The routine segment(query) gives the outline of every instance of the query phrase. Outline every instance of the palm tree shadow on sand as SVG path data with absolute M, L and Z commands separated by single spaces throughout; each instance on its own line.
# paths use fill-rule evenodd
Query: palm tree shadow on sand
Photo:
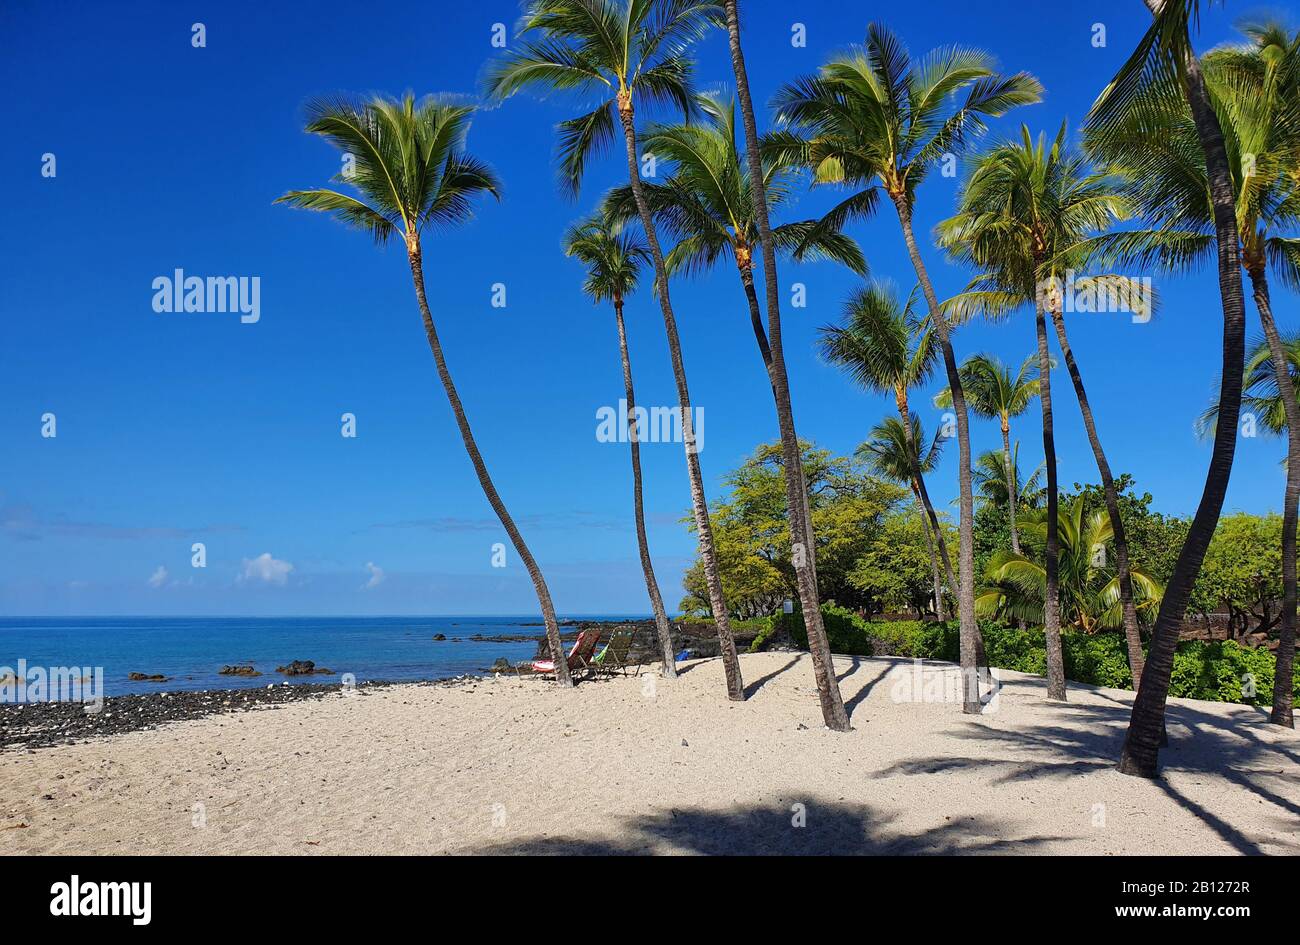
M 1020 837 L 1013 821 L 972 816 L 913 837 L 892 827 L 892 818 L 867 805 L 809 800 L 804 803 L 804 826 L 795 826 L 797 810 L 765 805 L 731 810 L 671 809 L 629 819 L 623 824 L 631 836 L 620 838 L 538 836 L 487 846 L 469 852 L 492 855 L 640 855 L 658 853 L 680 853 L 714 855 L 819 855 L 926 854 L 937 855 L 1029 852 L 1059 837 Z
M 1099 691 L 1095 693 L 1114 704 L 1106 706 L 1066 703 L 1053 706 L 1063 713 L 1085 713 L 1093 724 L 1084 730 L 1066 725 L 1039 724 L 1017 729 L 997 729 L 978 722 L 950 735 L 982 745 L 980 752 L 970 755 L 905 759 L 875 773 L 874 778 L 969 771 L 1002 772 L 993 778 L 993 784 L 1062 779 L 1093 771 L 1114 771 L 1131 713 L 1131 704 Z M 1204 775 L 1223 778 L 1290 815 L 1283 820 L 1291 833 L 1300 825 L 1300 804 L 1278 793 L 1271 784 L 1292 782 L 1300 754 L 1286 745 L 1267 742 L 1241 720 L 1214 715 L 1183 704 L 1168 705 L 1169 745 L 1162 753 L 1162 776 L 1154 782 L 1168 797 L 1189 812 L 1239 852 L 1258 855 L 1266 852 L 1250 837 L 1179 790 L 1165 774 Z M 1016 750 L 1012 756 L 998 757 L 997 745 Z M 1260 710 L 1261 724 L 1268 714 Z M 1026 750 L 1036 756 L 1026 759 Z

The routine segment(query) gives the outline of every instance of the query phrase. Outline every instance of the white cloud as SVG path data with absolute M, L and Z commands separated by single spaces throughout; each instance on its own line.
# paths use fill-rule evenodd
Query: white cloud
M 370 573 L 369 579 L 362 587 L 363 590 L 371 589 L 382 583 L 386 577 L 383 569 L 377 566 L 372 562 L 367 562 L 365 567 Z
M 252 559 L 243 559 L 239 580 L 281 585 L 286 585 L 289 573 L 293 571 L 294 567 L 291 563 L 274 558 L 269 552 Z
M 147 582 L 149 587 L 154 588 L 162 587 L 166 583 L 168 576 L 168 570 L 164 565 L 160 565 L 153 573 Z

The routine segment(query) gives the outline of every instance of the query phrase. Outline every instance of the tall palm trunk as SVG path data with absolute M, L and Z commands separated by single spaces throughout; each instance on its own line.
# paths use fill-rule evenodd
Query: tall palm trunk
M 1239 234 L 1235 212 L 1235 193 L 1222 133 L 1205 85 L 1198 60 L 1188 51 L 1183 60 L 1183 88 L 1205 156 L 1216 233 L 1218 271 L 1224 321 L 1219 406 L 1212 454 L 1203 493 L 1163 596 L 1152 634 L 1148 655 L 1118 767 L 1122 773 L 1152 778 L 1158 775 L 1158 754 L 1165 728 L 1164 717 L 1174 654 L 1192 589 L 1218 521 L 1232 470 L 1241 402 L 1245 336 L 1244 302 L 1240 264 Z M 1164 0 L 1145 0 L 1149 8 L 1156 13 Z
M 696 445 L 690 397 L 675 317 L 671 303 L 665 264 L 655 225 L 646 200 L 639 173 L 633 103 L 629 91 L 619 90 L 617 105 L 624 134 L 630 183 L 654 264 L 657 292 L 662 312 L 678 395 L 692 503 L 709 598 L 719 642 L 729 699 L 742 702 L 745 697 L 743 681 L 717 563 L 715 545 Z
M 429 346 L 433 355 L 438 373 L 451 406 L 467 452 L 473 465 L 481 487 L 525 567 L 534 586 L 542 612 L 548 644 L 554 663 L 557 683 L 565 688 L 573 685 L 562 646 L 558 623 L 547 585 L 537 564 L 495 488 L 477 446 L 464 409 L 447 366 L 427 301 L 422 264 L 422 250 L 417 238 L 408 241 L 408 255 L 416 294 Z
M 642 475 L 640 462 L 639 433 L 636 420 L 633 381 L 623 313 L 623 300 L 615 298 L 614 302 L 625 391 L 633 481 L 635 525 L 641 563 L 651 604 L 663 661 L 665 678 L 676 679 L 675 658 L 670 627 L 650 556 L 644 518 Z
M 1014 463 L 1012 457 L 1009 434 L 1009 425 L 1008 418 L 1004 416 L 1001 419 L 1001 430 L 1003 445 L 1003 455 L 1004 471 L 1008 492 L 1008 510 L 1011 546 L 1013 554 L 1020 555 L 1020 548 L 1017 521 L 1017 487 Z
M 816 577 L 810 507 L 802 467 L 783 352 L 774 244 L 767 209 L 767 200 L 753 108 L 739 35 L 737 0 L 725 0 L 731 58 L 744 125 L 753 201 L 762 249 L 768 316 L 768 340 L 771 351 L 770 378 L 775 398 L 782 445 L 784 473 L 790 522 L 793 560 L 823 718 L 829 729 L 846 732 L 850 726 L 835 674 L 828 641 L 824 629 Z
M 1296 646 L 1297 570 L 1297 507 L 1300 502 L 1300 410 L 1290 372 L 1289 360 L 1272 314 L 1263 253 L 1257 259 L 1248 257 L 1248 268 L 1254 297 L 1270 353 L 1286 416 L 1288 445 L 1286 486 L 1284 495 L 1282 549 L 1283 595 L 1274 684 L 1273 703 L 1270 722 L 1294 729 L 1293 710 L 1294 692 L 1293 669 Z
M 1044 628 L 1046 645 L 1046 664 L 1049 699 L 1066 700 L 1066 691 L 1059 614 L 1059 560 L 1058 507 L 1059 501 L 1050 382 L 1051 362 L 1043 301 L 1040 297 L 1036 302 L 1036 328 L 1040 373 L 1040 397 L 1046 472 L 1047 508 L 1045 564 Z
M 895 203 L 908 253 L 924 292 L 932 322 L 939 338 L 957 422 L 960 508 L 959 539 L 959 573 L 958 590 L 960 630 L 960 657 L 963 680 L 963 713 L 978 714 L 981 710 L 978 664 L 985 662 L 979 657 L 982 644 L 975 612 L 974 589 L 973 506 L 968 412 L 957 363 L 950 340 L 948 322 L 940 311 L 937 297 L 915 239 L 911 211 L 904 196 L 898 195 Z
M 919 459 L 919 446 L 915 443 L 912 433 L 910 409 L 906 390 L 900 387 L 895 393 L 896 406 L 900 415 L 906 448 L 911 461 L 913 482 L 913 487 L 936 540 L 938 553 L 944 569 L 947 580 L 954 593 L 959 596 L 959 586 L 953 572 L 947 544 L 928 493 Z M 982 657 L 977 657 L 978 661 L 983 664 Z
M 763 325 L 762 315 L 754 284 L 752 270 L 748 265 L 740 265 L 740 274 L 742 285 L 746 295 L 753 333 L 770 380 L 772 369 L 772 354 L 766 331 Z
M 921 518 L 923 531 L 926 541 L 928 554 L 930 559 L 936 619 L 942 622 L 945 618 L 943 599 L 943 587 L 940 572 L 939 557 L 930 524 L 924 510 Z M 915 478 L 912 483 L 912 489 L 918 505 L 922 504 L 920 489 Z M 949 571 L 951 566 L 947 564 Z
M 1051 314 L 1057 339 L 1076 393 L 1087 435 L 1102 481 L 1106 507 L 1112 528 L 1124 629 L 1130 666 L 1135 689 L 1139 687 L 1145 661 L 1142 646 L 1138 618 L 1135 605 L 1127 538 L 1118 503 L 1118 495 L 1111 470 L 1098 435 L 1090 403 L 1068 339 L 1061 306 L 1053 304 Z

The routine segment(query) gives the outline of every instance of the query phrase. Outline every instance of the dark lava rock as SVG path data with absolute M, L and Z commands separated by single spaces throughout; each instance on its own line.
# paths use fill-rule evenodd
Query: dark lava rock
M 286 666 L 277 667 L 277 672 L 290 676 L 311 675 L 333 675 L 334 671 L 323 668 L 317 668 L 312 660 L 294 660 Z
M 165 682 L 169 678 L 161 674 L 148 674 L 137 672 L 130 672 L 127 678 L 131 681 Z
M 92 738 L 157 728 L 161 725 L 214 715 L 230 714 L 341 694 L 343 687 L 338 683 L 282 683 L 263 687 L 231 690 L 177 691 L 107 697 L 98 712 L 87 712 L 85 704 L 74 702 L 0 703 L 0 750 L 32 749 L 80 742 Z M 350 697 L 393 684 L 379 681 L 367 681 L 349 689 Z M 459 678 L 415 684 L 456 686 L 465 684 L 465 680 Z
M 220 675 L 226 675 L 250 677 L 254 677 L 262 675 L 253 666 L 233 665 L 225 665 L 219 672 Z
M 435 641 L 445 641 L 446 639 L 445 634 L 439 633 L 434 635 L 432 639 Z

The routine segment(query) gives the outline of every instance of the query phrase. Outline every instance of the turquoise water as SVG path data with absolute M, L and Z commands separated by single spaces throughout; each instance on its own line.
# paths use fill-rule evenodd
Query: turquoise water
M 103 667 L 105 695 L 175 690 L 255 687 L 284 681 L 339 682 L 339 675 L 322 675 L 288 680 L 274 669 L 295 659 L 315 661 L 316 666 L 354 674 L 358 683 L 370 680 L 426 680 L 479 672 L 500 657 L 515 661 L 533 657 L 537 643 L 489 643 L 467 640 L 471 635 L 543 635 L 541 617 L 443 617 L 91 618 L 0 618 L 0 675 L 16 668 L 20 657 L 30 666 Z M 253 664 L 263 675 L 252 678 L 217 675 L 223 664 Z M 130 682 L 127 677 L 132 671 L 171 677 L 166 683 Z M 438 632 L 447 636 L 446 642 L 431 639 Z

